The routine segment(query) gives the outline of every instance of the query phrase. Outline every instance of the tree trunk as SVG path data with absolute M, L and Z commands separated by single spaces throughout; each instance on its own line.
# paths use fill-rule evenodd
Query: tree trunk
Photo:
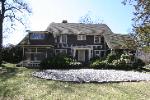
M 2 14 L 0 14 L 0 66 L 2 63 L 2 46 L 3 42 L 2 44 L 3 39 L 2 41 L 3 34 L 3 30 L 2 29 L 3 26 L 2 23 L 3 25 Z
M 5 0 L 2 0 L 1 3 L 1 7 L 0 11 L 1 9 L 0 14 L 0 66 L 2 63 L 2 52 L 3 38 L 3 22 L 5 10 L 5 8 L 4 4 Z

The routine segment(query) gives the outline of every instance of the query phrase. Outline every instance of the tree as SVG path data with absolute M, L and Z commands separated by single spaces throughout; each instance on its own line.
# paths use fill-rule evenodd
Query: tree
M 134 14 L 134 18 L 132 19 L 134 23 L 133 26 L 133 31 L 132 35 L 134 35 L 142 48 L 145 50 L 143 51 L 150 52 L 150 0 L 124 0 L 123 3 L 123 4 L 127 4 L 128 3 L 134 6 L 135 9 Z
M 13 64 L 18 63 L 22 60 L 23 54 L 22 52 L 24 51 L 18 46 L 17 46 L 10 44 L 4 47 L 3 45 L 2 52 L 2 57 L 3 61 L 5 61 L 9 63 L 15 63 Z
M 79 21 L 80 23 L 91 24 L 100 24 L 104 22 L 98 18 L 93 18 L 91 17 L 91 13 L 89 11 L 88 13 L 81 17 L 80 17 Z
M 27 14 L 31 13 L 31 9 L 28 4 L 28 3 L 25 2 L 25 0 L 0 0 L 0 8 L 1 6 L 0 11 L 0 66 L 2 62 L 2 50 L 3 40 L 4 22 L 9 22 L 9 25 L 12 25 L 9 27 L 14 29 L 14 27 L 16 24 L 16 22 L 18 22 L 22 24 L 23 26 L 24 24 L 24 19 L 25 15 L 29 15 Z

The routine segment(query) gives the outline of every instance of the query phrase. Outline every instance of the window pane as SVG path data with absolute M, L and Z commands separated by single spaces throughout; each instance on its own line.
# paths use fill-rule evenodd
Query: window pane
M 32 33 L 30 36 L 30 39 L 36 39 L 34 40 L 39 39 L 44 39 L 45 38 L 45 34 L 36 33 Z
M 78 35 L 77 38 L 77 40 L 82 40 L 82 39 L 81 35 Z
M 94 36 L 94 43 L 100 43 L 100 36 Z
M 67 43 L 67 35 L 62 35 L 62 43 Z
M 86 35 L 78 35 L 77 38 L 77 40 L 86 40 Z

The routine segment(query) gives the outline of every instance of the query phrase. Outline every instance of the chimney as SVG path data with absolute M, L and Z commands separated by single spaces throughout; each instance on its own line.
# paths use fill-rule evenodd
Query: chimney
M 62 23 L 68 23 L 67 20 L 63 20 Z

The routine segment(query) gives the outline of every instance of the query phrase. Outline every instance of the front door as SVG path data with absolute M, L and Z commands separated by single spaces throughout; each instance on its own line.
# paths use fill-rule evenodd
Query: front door
M 85 50 L 78 50 L 78 61 L 80 61 L 84 62 L 85 60 Z

